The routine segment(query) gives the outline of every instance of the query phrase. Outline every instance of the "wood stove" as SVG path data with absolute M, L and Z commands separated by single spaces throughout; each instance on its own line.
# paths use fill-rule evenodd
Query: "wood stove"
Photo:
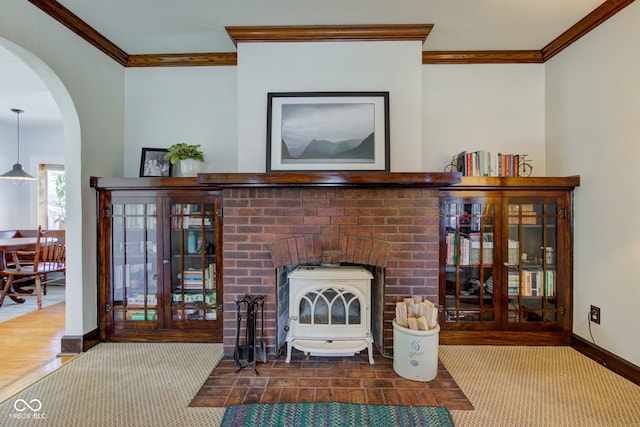
M 373 364 L 371 321 L 371 282 L 374 276 L 363 267 L 342 266 L 338 267 L 328 266 L 297 267 L 288 275 L 289 289 L 289 321 L 287 327 L 287 352 L 286 363 L 290 363 L 292 349 L 295 348 L 310 356 L 352 356 L 365 349 L 368 349 L 369 363 Z

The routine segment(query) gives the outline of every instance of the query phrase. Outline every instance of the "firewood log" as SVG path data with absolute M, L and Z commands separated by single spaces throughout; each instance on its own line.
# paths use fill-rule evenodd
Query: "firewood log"
M 406 327 L 407 327 L 407 312 L 406 303 L 404 302 L 397 302 L 396 305 L 396 322 L 399 326 Z
M 428 324 L 426 319 L 424 316 L 416 319 L 418 330 L 425 331 L 431 329 Z
M 415 317 L 409 317 L 408 319 L 407 317 L 408 328 L 412 330 L 418 330 L 418 326 L 417 321 Z
M 415 315 L 414 308 L 414 302 L 413 298 L 404 298 L 404 302 L 406 303 L 407 311 L 407 316 L 410 317 L 414 316 Z

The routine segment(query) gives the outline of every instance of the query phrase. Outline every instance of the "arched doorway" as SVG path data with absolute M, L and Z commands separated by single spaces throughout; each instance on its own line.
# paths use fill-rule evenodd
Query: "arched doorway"
M 67 302 L 65 316 L 66 321 L 65 336 L 73 336 L 82 335 L 83 320 L 82 297 L 83 292 L 82 267 L 82 252 L 81 235 L 82 231 L 81 184 L 81 138 L 79 117 L 70 94 L 61 80 L 51 68 L 36 55 L 13 42 L 0 37 L 0 47 L 5 49 L 14 55 L 39 77 L 53 99 L 59 111 L 63 129 L 63 141 L 62 158 L 65 166 L 66 184 L 66 212 L 67 222 L 65 226 L 67 233 L 66 241 L 67 245 L 67 282 L 65 298 Z M 37 193 L 37 187 L 33 191 Z

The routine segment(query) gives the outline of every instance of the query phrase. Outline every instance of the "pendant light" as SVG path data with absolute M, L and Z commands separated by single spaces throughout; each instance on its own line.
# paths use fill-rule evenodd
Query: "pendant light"
M 11 179 L 14 183 L 19 185 L 23 183 L 28 180 L 36 180 L 36 178 L 32 176 L 25 171 L 20 163 L 20 114 L 24 112 L 23 110 L 13 108 L 11 111 L 17 114 L 17 162 L 13 166 L 11 170 L 4 174 L 0 175 L 0 179 Z

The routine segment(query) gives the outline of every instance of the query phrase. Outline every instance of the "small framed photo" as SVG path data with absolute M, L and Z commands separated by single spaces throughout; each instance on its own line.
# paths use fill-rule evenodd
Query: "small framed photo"
M 379 171 L 390 172 L 389 145 L 389 92 L 293 92 L 291 93 L 268 93 L 267 122 L 267 154 L 266 171 Z
M 172 173 L 172 165 L 169 159 L 165 160 L 164 156 L 168 153 L 168 149 L 150 148 L 142 148 L 140 171 L 140 177 L 170 177 Z

